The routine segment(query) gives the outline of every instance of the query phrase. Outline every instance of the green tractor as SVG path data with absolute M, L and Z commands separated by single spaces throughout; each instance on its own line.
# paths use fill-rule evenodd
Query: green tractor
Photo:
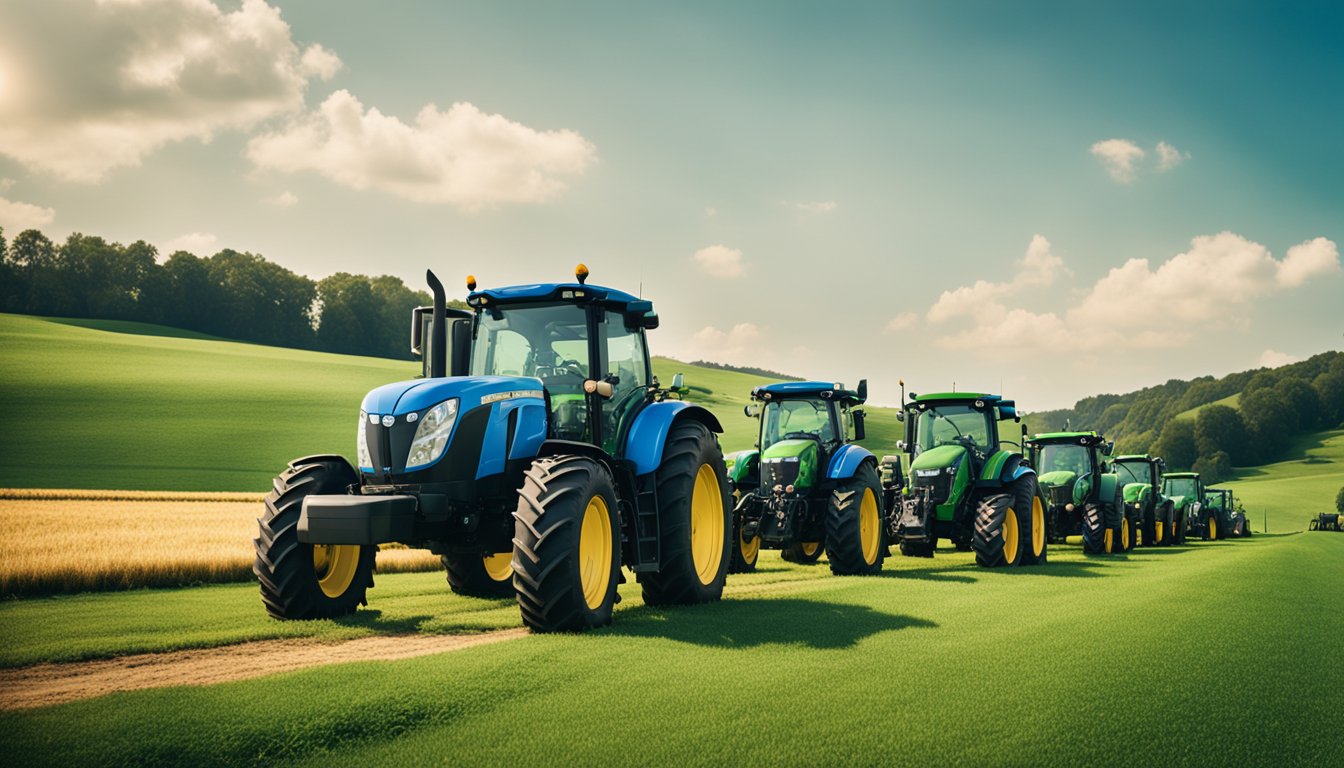
M 1127 553 L 1136 542 L 1142 519 L 1139 510 L 1126 504 L 1119 476 L 1107 464 L 1113 446 L 1095 431 L 1044 433 L 1029 438 L 1024 441 L 1046 499 L 1047 540 L 1053 543 L 1062 542 L 1069 536 L 1082 536 L 1084 551 L 1089 554 Z
M 735 498 L 731 572 L 754 571 L 761 548 L 781 550 L 783 559 L 799 563 L 814 563 L 826 552 L 832 572 L 843 575 L 865 575 L 880 572 L 885 557 L 883 495 L 876 457 L 853 442 L 864 438 L 864 412 L 858 408 L 866 401 L 866 379 L 853 391 L 833 382 L 788 382 L 755 387 L 745 413 L 759 419 L 758 448 L 725 455 L 731 489 Z
M 1045 510 L 1035 471 L 1020 451 L 1004 449 L 999 433 L 999 423 L 1006 420 L 1020 421 L 1014 402 L 995 395 L 968 393 L 911 394 L 907 402 L 903 391 L 900 418 L 906 431 L 901 447 L 908 455 L 909 478 L 899 494 L 900 504 L 889 517 L 889 537 L 905 556 L 933 557 L 939 538 L 950 540 L 959 551 L 974 551 L 977 564 L 986 567 L 1028 565 L 1047 562 Z
M 1127 514 L 1137 514 L 1142 546 L 1167 546 L 1173 543 L 1175 537 L 1174 516 L 1174 505 L 1162 492 L 1162 479 L 1165 468 L 1164 460 L 1144 454 L 1118 456 L 1112 462 L 1113 471 L 1120 477 Z
M 1248 537 L 1252 535 L 1250 523 L 1244 508 L 1235 498 L 1234 493 L 1230 489 L 1206 488 L 1204 494 L 1204 508 L 1210 511 L 1218 520 L 1217 526 L 1218 538 L 1237 538 Z
M 1175 534 L 1174 544 L 1184 544 L 1192 534 L 1205 540 L 1216 539 L 1218 535 L 1218 519 L 1210 516 L 1203 503 L 1204 489 L 1200 476 L 1194 472 L 1166 473 L 1163 478 L 1163 494 L 1172 501 L 1174 515 L 1173 522 Z

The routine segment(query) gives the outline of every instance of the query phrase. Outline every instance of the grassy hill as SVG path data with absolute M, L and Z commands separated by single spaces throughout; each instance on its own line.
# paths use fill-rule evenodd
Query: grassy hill
M 1239 392 L 1223 398 L 1191 408 L 1187 410 L 1177 414 L 1174 418 L 1178 420 L 1193 420 L 1198 416 L 1199 412 L 1206 408 L 1217 405 L 1222 405 L 1234 408 L 1238 408 L 1241 396 Z
M 0 380 L 0 431 L 20 438 L 0 466 L 0 487 L 245 491 L 266 490 L 273 475 L 291 458 L 312 453 L 352 453 L 357 404 L 370 388 L 417 375 L 417 363 L 279 348 L 216 339 L 171 328 L 130 322 L 56 319 L 0 314 L 0 357 L 5 372 Z M 664 358 L 654 358 L 654 371 L 665 383 L 682 371 L 692 400 L 710 407 L 725 425 L 724 450 L 749 447 L 754 440 L 755 421 L 741 413 L 752 387 L 766 380 L 736 372 L 701 368 Z M 893 450 L 900 431 L 892 410 L 871 409 L 868 445 L 878 454 Z
M 1232 488 L 1246 507 L 1255 531 L 1262 531 L 1266 520 L 1271 533 L 1306 530 L 1307 521 L 1321 512 L 1333 511 L 1336 495 L 1344 484 L 1344 430 L 1333 430 L 1300 438 L 1294 450 L 1294 458 L 1272 464 L 1238 470 L 1235 480 L 1219 483 L 1218 487 Z

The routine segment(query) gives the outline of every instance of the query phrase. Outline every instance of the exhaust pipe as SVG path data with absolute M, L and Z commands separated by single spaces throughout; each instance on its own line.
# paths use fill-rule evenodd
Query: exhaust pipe
M 426 278 L 433 294 L 433 298 L 430 349 L 430 364 L 429 377 L 434 378 L 441 378 L 446 376 L 446 296 L 443 285 L 430 269 L 426 271 Z

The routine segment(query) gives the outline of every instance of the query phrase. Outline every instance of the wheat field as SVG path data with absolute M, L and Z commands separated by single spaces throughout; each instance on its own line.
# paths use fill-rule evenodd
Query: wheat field
M 229 493 L 176 493 L 109 491 L 0 490 L 0 597 L 245 581 L 251 579 L 252 541 L 262 509 L 260 495 Z M 377 556 L 377 569 L 381 573 L 436 570 L 442 567 L 437 557 L 425 551 L 386 544 Z

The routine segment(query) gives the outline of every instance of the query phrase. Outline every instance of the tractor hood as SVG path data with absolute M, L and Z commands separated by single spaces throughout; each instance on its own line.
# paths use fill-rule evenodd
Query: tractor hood
M 459 412 L 465 412 L 482 404 L 527 397 L 543 398 L 543 384 L 538 378 L 499 376 L 478 376 L 419 379 L 388 384 L 370 391 L 363 400 L 361 408 L 366 414 L 399 416 L 428 408 L 450 398 L 459 398 Z
M 1151 494 L 1151 486 L 1146 483 L 1136 483 L 1125 484 L 1123 490 L 1124 501 L 1128 503 L 1143 503 Z
M 965 457 L 967 452 L 964 447 L 956 445 L 943 445 L 922 452 L 915 457 L 910 466 L 911 474 L 915 474 L 917 470 L 934 470 L 957 466 Z
M 763 487 L 770 488 L 777 484 L 785 486 L 792 485 L 799 489 L 813 487 L 817 476 L 819 446 L 818 442 L 810 439 L 780 440 L 770 445 L 761 455 L 761 479 Z
M 1042 486 L 1051 487 L 1065 487 L 1070 486 L 1077 480 L 1077 474 L 1073 472 L 1065 470 L 1059 470 L 1039 475 L 1039 482 Z
M 1178 511 L 1183 510 L 1193 502 L 1196 500 L 1191 496 L 1180 495 L 1170 497 L 1173 507 Z

